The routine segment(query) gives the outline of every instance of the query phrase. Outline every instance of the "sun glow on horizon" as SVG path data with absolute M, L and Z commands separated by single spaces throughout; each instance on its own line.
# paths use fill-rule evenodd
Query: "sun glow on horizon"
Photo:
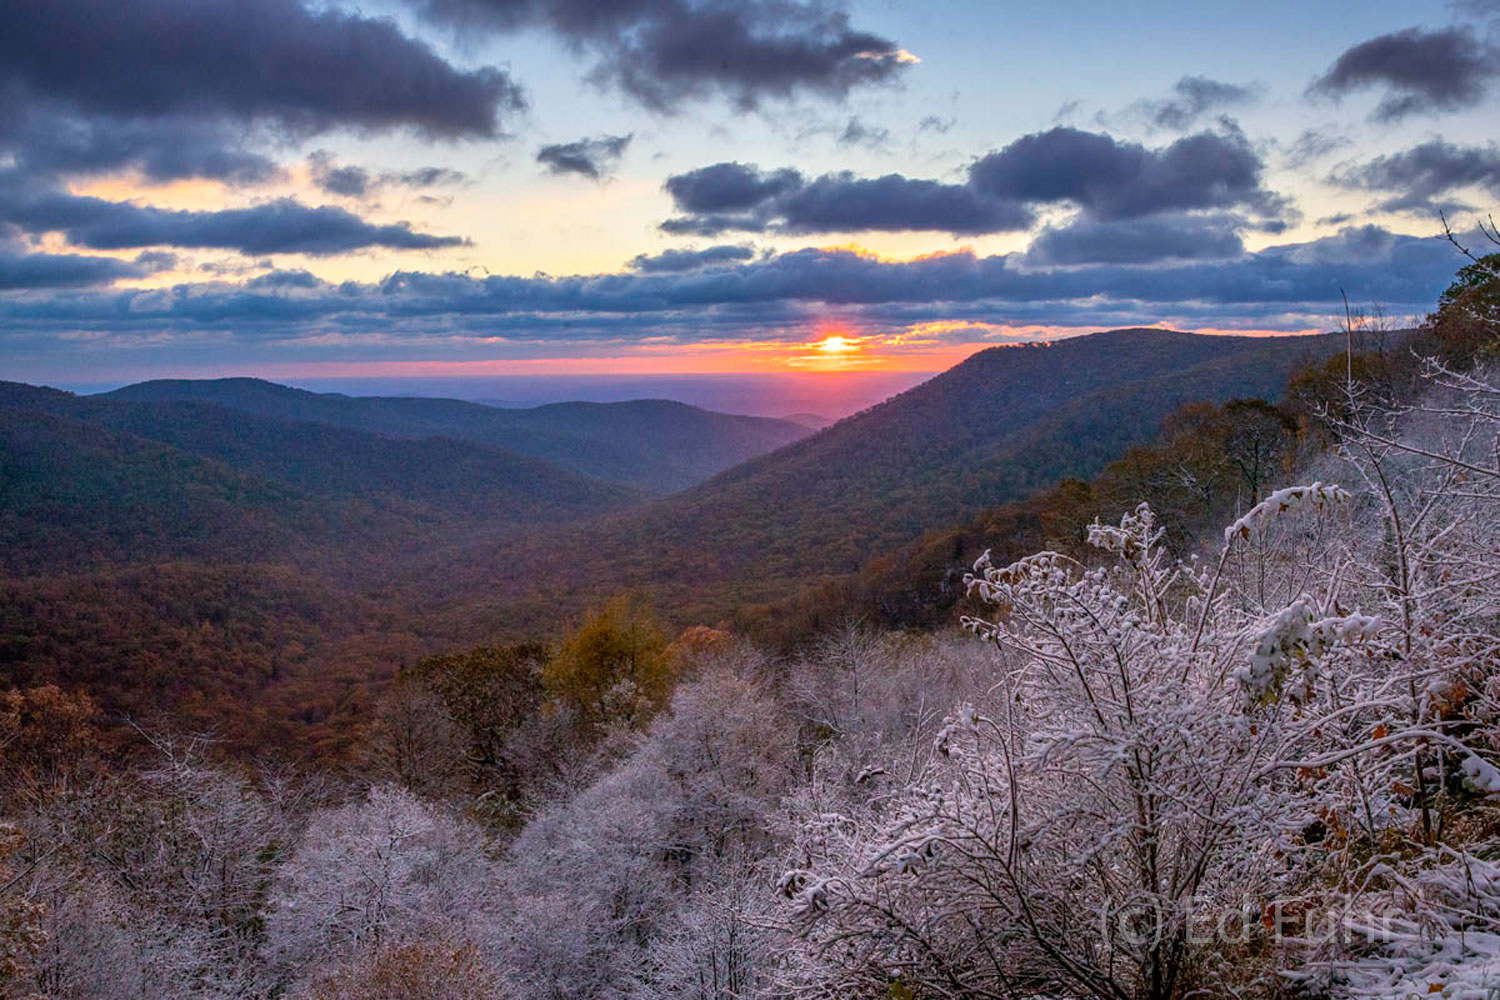
M 836 378 L 842 374 L 940 372 L 987 348 L 1046 342 L 1100 332 L 1098 327 L 1014 325 L 970 319 L 919 322 L 891 329 L 856 330 L 850 320 L 827 319 L 806 330 L 801 340 L 788 330 L 786 338 L 762 337 L 686 343 L 666 336 L 631 342 L 615 340 L 576 341 L 561 350 L 554 344 L 526 339 L 455 337 L 429 339 L 427 346 L 435 356 L 353 359 L 329 357 L 357 341 L 330 333 L 305 356 L 269 362 L 222 358 L 210 338 L 194 338 L 193 357 L 173 365 L 141 364 L 79 372 L 39 371 L 29 375 L 39 381 L 122 384 L 154 378 L 213 378 L 243 376 L 270 378 L 370 378 L 586 375 L 654 375 L 776 374 Z M 1292 330 L 1188 327 L 1199 335 L 1264 337 L 1324 333 L 1313 327 Z M 394 345 L 381 335 L 366 335 L 370 344 L 387 350 Z M 464 350 L 494 349 L 495 356 L 460 356 Z M 118 358 L 127 350 L 117 336 L 109 339 Z M 142 347 L 165 337 L 157 335 L 131 344 Z M 1189 326 L 1169 323 L 1155 324 L 1167 328 Z

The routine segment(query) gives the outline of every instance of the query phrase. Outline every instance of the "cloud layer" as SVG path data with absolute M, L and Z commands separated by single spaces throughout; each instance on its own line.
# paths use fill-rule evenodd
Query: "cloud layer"
M 188 211 L 72 194 L 71 179 L 129 171 L 154 184 L 200 177 L 242 187 L 284 180 L 287 173 L 267 152 L 326 132 L 412 132 L 431 140 L 498 138 L 505 117 L 525 104 L 519 87 L 503 70 L 458 68 L 387 20 L 332 9 L 312 10 L 298 0 L 144 0 L 128 3 L 50 0 L 8 5 L 0 16 L 0 163 L 0 223 L 33 239 L 61 233 L 73 247 L 95 250 L 158 247 L 224 249 L 248 254 L 289 253 L 332 255 L 373 247 L 395 250 L 432 249 L 464 244 L 463 238 L 422 234 L 403 222 L 375 223 L 337 206 L 309 206 L 285 197 L 242 208 Z M 7 269 L 11 286 L 99 283 L 140 276 L 148 271 L 83 255 L 70 267 L 54 253 L 23 262 L 24 248 L 13 251 Z M 427 186 L 453 180 L 454 172 L 438 168 L 386 175 L 314 160 L 313 180 L 323 191 L 358 198 L 383 185 Z
M 1401 312 L 1425 309 L 1455 268 L 1443 246 L 1369 226 L 1251 251 L 1303 220 L 1293 203 L 1269 188 L 1263 150 L 1279 150 L 1277 168 L 1370 196 L 1377 211 L 1423 213 L 1500 195 L 1500 146 L 1417 135 L 1397 151 L 1329 167 L 1351 138 L 1328 125 L 1299 120 L 1300 141 L 1247 137 L 1227 113 L 1258 101 L 1267 87 L 1187 74 L 1156 98 L 1115 98 L 1091 127 L 1038 127 L 1023 135 L 974 138 L 971 105 L 878 100 L 883 85 L 924 79 L 897 40 L 854 17 L 846 0 L 409 0 L 400 20 L 303 0 L 56 0 L 8 5 L 0 15 L 0 305 L 7 350 L 84 341 L 293 345 L 314 353 L 356 343 L 402 352 L 418 344 L 661 343 L 805 336 L 806 324 L 830 313 L 886 331 L 930 324 L 1118 325 L 1172 319 L 1218 326 L 1303 324 L 1329 312 L 1341 290 Z M 475 183 L 426 147 L 467 142 L 466 171 L 536 185 L 538 172 L 601 181 L 660 157 L 693 155 L 661 118 L 705 99 L 720 113 L 804 98 L 839 99 L 860 92 L 857 104 L 785 118 L 787 149 L 817 136 L 817 154 L 865 158 L 870 150 L 932 168 L 840 170 L 734 154 L 663 179 L 672 210 L 658 232 L 701 241 L 629 257 L 618 274 L 483 276 L 484 250 L 400 265 L 389 255 L 469 246 L 464 234 L 425 231 L 387 215 L 383 206 L 439 202 L 437 188 Z M 1474 25 L 1398 30 L 1350 45 L 1306 91 L 1320 101 L 1373 92 L 1380 124 L 1477 106 L 1491 94 L 1500 58 Z M 486 62 L 542 34 L 582 58 L 585 78 L 636 117 L 570 141 L 503 149 L 519 128 L 560 134 L 530 118 L 520 81 Z M 783 249 L 803 237 L 871 233 L 936 234 L 937 240 L 1031 233 L 1025 251 L 988 256 L 964 250 L 891 261 L 853 250 L 803 249 L 777 253 L 724 239 L 741 232 Z M 381 282 L 328 282 L 283 257 L 365 254 L 390 272 Z M 973 157 L 920 147 L 951 130 Z M 395 165 L 393 169 L 351 159 L 354 138 Z M 638 215 L 635 206 L 580 223 L 604 227 Z M 202 281 L 160 288 L 152 286 L 189 270 Z M 595 194 L 641 193 L 635 178 Z M 368 261 L 335 266 L 346 273 L 372 274 Z M 880 240 L 916 254 L 918 240 Z
M 53 189 L 28 189 L 24 183 L 0 173 L 0 221 L 34 234 L 62 233 L 73 246 L 102 250 L 156 247 L 228 249 L 251 255 L 282 253 L 329 255 L 375 246 L 393 249 L 427 249 L 463 245 L 463 238 L 435 236 L 414 231 L 407 223 L 376 225 L 335 206 L 309 207 L 287 198 L 249 207 L 204 211 L 172 210 L 70 194 Z
M 1262 161 L 1239 131 L 1196 133 L 1155 149 L 1102 134 L 1060 127 L 1023 137 L 1000 150 L 980 158 L 969 170 L 970 186 L 988 196 L 1032 203 L 1068 202 L 1080 206 L 1099 219 L 1137 218 L 1162 211 L 1243 208 L 1272 216 L 1283 209 L 1279 199 L 1261 186 Z
M 755 258 L 755 252 L 751 247 L 742 245 L 717 245 L 702 250 L 690 249 L 669 249 L 653 255 L 640 254 L 631 259 L 629 265 L 631 269 L 646 273 L 674 273 L 696 270 L 706 267 L 739 263 Z
M 1434 139 L 1401 152 L 1375 158 L 1362 164 L 1335 172 L 1329 181 L 1343 187 L 1393 193 L 1376 207 L 1386 211 L 1403 211 L 1432 216 L 1443 210 L 1451 211 L 1470 207 L 1451 195 L 1460 189 L 1473 187 L 1483 189 L 1492 197 L 1500 198 L 1500 148 L 1493 143 L 1483 146 L 1459 146 L 1440 139 Z
M 180 115 L 245 122 L 267 121 L 303 135 L 351 125 L 374 130 L 407 125 L 433 137 L 495 136 L 501 111 L 520 106 L 520 89 L 504 72 L 490 68 L 467 71 L 454 68 L 425 45 L 402 34 L 394 23 L 332 10 L 313 12 L 295 0 L 133 0 L 129 3 L 99 3 L 88 0 L 49 0 L 10 5 L 0 37 L 0 85 L 27 102 L 53 102 L 72 112 L 128 120 Z
M 434 338 L 483 348 L 542 351 L 572 341 L 682 343 L 804 337 L 807 324 L 829 310 L 873 333 L 940 321 L 979 320 L 989 323 L 1109 326 L 1170 321 L 1256 327 L 1291 317 L 1309 326 L 1329 321 L 1344 292 L 1357 301 L 1381 301 L 1396 315 L 1427 309 L 1458 264 L 1442 241 L 1401 236 L 1375 227 L 1355 227 L 1324 239 L 1227 257 L 1146 268 L 1123 263 L 1044 268 L 1027 255 L 980 256 L 968 251 L 891 262 L 851 251 L 808 249 L 735 263 L 720 250 L 698 258 L 642 258 L 635 272 L 567 277 L 472 276 L 450 273 L 398 272 L 379 282 L 328 284 L 302 272 L 270 273 L 244 287 L 216 283 L 152 290 L 59 292 L 0 302 L 0 329 L 12 343 L 44 341 L 55 330 L 127 342 L 140 330 L 190 343 L 209 335 L 215 343 L 300 345 L 303 356 L 360 343 L 379 351 L 418 351 Z
M 1227 214 L 1201 215 L 1172 214 L 1121 220 L 1100 220 L 1084 217 L 1069 225 L 1044 229 L 1032 242 L 1025 257 L 1028 261 L 1041 266 L 1064 266 L 1095 263 L 1114 264 L 1143 264 L 1177 260 L 1208 260 L 1234 258 L 1245 252 L 1239 232 L 1245 224 L 1241 218 Z

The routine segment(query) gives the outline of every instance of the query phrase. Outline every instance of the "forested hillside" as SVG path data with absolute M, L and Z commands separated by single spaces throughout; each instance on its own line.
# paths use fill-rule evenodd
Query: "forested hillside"
M 421 439 L 436 437 L 486 444 L 538 459 L 577 473 L 657 493 L 668 493 L 687 487 L 731 466 L 807 435 L 808 428 L 789 421 L 723 414 L 665 400 L 641 400 L 609 404 L 572 402 L 522 409 L 507 409 L 448 399 L 352 396 L 313 393 L 255 379 L 163 380 L 131 385 L 107 394 L 105 398 L 140 402 L 197 401 L 261 416 L 351 428 L 388 436 Z
M 641 502 L 639 491 L 587 478 L 498 448 L 439 438 L 400 439 L 308 422 L 258 417 L 203 403 L 125 403 L 0 382 L 0 431 L 7 445 L 0 459 L 0 515 L 6 526 L 5 564 L 15 573 L 57 570 L 95 563 L 137 563 L 182 556 L 213 562 L 304 558 L 317 549 L 326 568 L 379 561 L 393 552 L 478 533 L 496 534 L 525 524 L 552 523 Z
M 1090 476 L 1131 445 L 1151 439 L 1165 417 L 1188 401 L 1279 395 L 1291 370 L 1340 348 L 1342 338 L 1213 338 L 1161 330 L 1120 330 L 1033 346 L 995 348 L 978 353 L 948 372 L 787 448 L 740 466 L 679 495 L 578 531 L 541 533 L 510 545 L 449 556 L 431 588 L 458 605 L 483 590 L 490 610 L 455 608 L 454 617 L 477 612 L 489 628 L 535 627 L 548 613 L 529 602 L 534 581 L 545 581 L 548 603 L 598 601 L 620 587 L 637 587 L 692 620 L 723 621 L 747 604 L 778 599 L 807 581 L 851 573 L 873 556 L 917 537 L 936 524 L 947 524 L 1071 476 Z M 496 573 L 495 567 L 522 568 L 521 573 Z M 606 577 L 596 572 L 602 561 L 611 568 Z

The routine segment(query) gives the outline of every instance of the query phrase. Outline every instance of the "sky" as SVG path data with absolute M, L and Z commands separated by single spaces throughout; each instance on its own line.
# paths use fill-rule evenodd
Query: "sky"
M 1344 2 L 929 2 L 806 0 L 400 0 L 326 4 L 287 0 L 23 0 L 0 9 L 0 377 L 61 385 L 224 375 L 317 379 L 937 371 L 986 346 L 1127 326 L 1252 333 L 1329 330 L 1350 302 L 1402 324 L 1428 311 L 1462 261 L 1441 235 L 1444 212 L 1466 245 L 1500 193 L 1500 2 Z

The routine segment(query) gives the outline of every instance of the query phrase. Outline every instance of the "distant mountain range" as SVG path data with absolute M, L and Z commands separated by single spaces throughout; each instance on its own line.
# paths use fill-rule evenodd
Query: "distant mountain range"
M 254 415 L 202 402 L 131 401 L 119 396 L 87 397 L 12 383 L 0 383 L 0 565 L 13 573 L 184 558 L 208 562 L 276 561 L 313 557 L 336 563 L 389 557 L 390 551 L 447 540 L 458 527 L 494 533 L 530 524 L 551 524 L 643 502 L 644 491 L 591 478 L 501 448 L 444 438 L 397 438 L 320 423 Z
M 150 381 L 115 390 L 102 398 L 132 402 L 201 402 L 257 416 L 347 428 L 391 437 L 418 438 L 439 437 L 502 448 L 519 455 L 543 460 L 569 471 L 661 495 L 682 489 L 741 462 L 807 436 L 808 426 L 790 421 L 723 414 L 667 400 L 642 400 L 614 403 L 561 403 L 523 409 L 507 409 L 459 400 L 403 397 L 362 397 L 310 392 L 256 379 Z

